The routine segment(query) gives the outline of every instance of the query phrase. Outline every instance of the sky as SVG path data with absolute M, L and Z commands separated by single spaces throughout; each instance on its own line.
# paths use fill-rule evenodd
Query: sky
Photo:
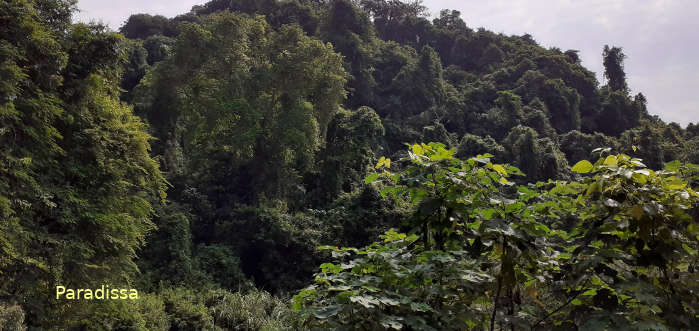
M 667 122 L 676 121 L 684 126 L 690 122 L 699 123 L 699 15 L 699 1 L 693 0 L 424 0 L 423 4 L 435 18 L 441 9 L 451 9 L 460 10 L 462 19 L 473 29 L 481 27 L 508 35 L 521 35 L 528 33 L 543 47 L 557 47 L 564 51 L 570 49 L 578 49 L 584 66 L 597 74 L 599 81 L 603 79 L 602 50 L 605 45 L 622 47 L 626 56 L 625 69 L 628 84 L 634 94 L 640 92 L 647 96 L 649 113 L 659 116 Z M 132 13 L 149 13 L 171 17 L 188 12 L 192 6 L 204 3 L 207 0 L 79 0 L 78 7 L 81 11 L 76 16 L 77 21 L 100 21 L 117 30 Z

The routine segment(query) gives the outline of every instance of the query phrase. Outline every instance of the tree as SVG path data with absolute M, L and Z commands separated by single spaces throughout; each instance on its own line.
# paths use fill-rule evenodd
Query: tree
M 417 63 L 404 66 L 392 82 L 391 92 L 399 98 L 394 101 L 398 103 L 392 106 L 393 110 L 392 115 L 399 118 L 405 118 L 425 112 L 436 110 L 434 108 L 442 105 L 446 97 L 445 83 L 443 79 L 443 72 L 441 62 L 435 51 L 430 46 L 424 46 L 419 54 Z
M 127 91 L 131 91 L 140 81 L 145 75 L 149 67 L 149 63 L 147 62 L 148 52 L 141 44 L 140 42 L 134 41 L 125 41 L 125 47 L 127 55 L 127 62 L 125 66 L 120 86 Z M 130 95 L 125 93 L 122 97 L 123 100 L 129 100 Z
M 574 164 L 579 161 L 587 159 L 594 154 L 591 152 L 598 146 L 606 148 L 611 148 L 610 151 L 615 152 L 619 152 L 619 143 L 615 138 L 607 136 L 601 133 L 588 134 L 575 130 L 559 136 L 561 150 L 566 156 L 567 160 Z
M 436 28 L 441 29 L 461 32 L 468 31 L 466 24 L 461 17 L 461 13 L 457 10 L 450 10 L 444 9 L 440 11 L 440 17 L 433 19 L 433 24 Z
M 521 98 L 517 95 L 508 91 L 499 91 L 495 100 L 496 107 L 489 109 L 483 118 L 486 122 L 482 129 L 483 132 L 494 136 L 495 140 L 502 140 L 510 131 L 514 127 L 521 121 L 523 116 L 522 109 L 522 103 Z
M 564 54 L 568 57 L 569 61 L 574 64 L 580 64 L 581 62 L 581 60 L 578 53 L 579 53 L 579 50 L 574 50 L 570 49 L 572 50 L 566 50 Z
M 483 137 L 470 134 L 465 134 L 462 138 L 458 146 L 455 156 L 461 159 L 466 159 L 491 152 L 500 155 L 505 155 L 505 148 L 496 142 L 498 141 L 489 136 Z M 502 156 L 498 157 L 496 156 L 493 158 L 502 158 Z
M 642 119 L 648 118 L 646 106 L 646 98 L 640 93 L 635 96 L 633 100 L 629 98 L 626 92 L 620 91 L 610 91 L 603 94 L 602 110 L 597 119 L 597 127 L 604 133 L 611 136 L 619 136 L 623 131 L 638 127 Z
M 503 61 L 505 57 L 505 54 L 496 44 L 492 43 L 486 47 L 478 61 L 479 66 L 482 67 L 495 66 Z
M 123 58 L 119 48 L 124 38 L 98 25 L 71 25 L 70 16 L 61 11 L 72 6 L 73 1 L 60 1 L 49 5 L 42 1 L 13 0 L 0 3 L 2 22 L 0 52 L 6 53 L 1 70 L 9 73 L 1 88 L 0 124 L 3 133 L 0 137 L 0 164 L 7 165 L 0 168 L 0 210 L 2 233 L 0 237 L 0 272 L 4 281 L 0 285 L 2 301 L 21 302 L 32 327 L 46 327 L 53 325 L 59 311 L 56 302 L 49 299 L 55 284 L 82 288 L 105 283 L 128 284 L 137 270 L 134 259 L 146 236 L 155 226 L 151 221 L 152 203 L 159 203 L 164 197 L 165 182 L 154 159 L 149 156 L 149 137 L 145 126 L 119 98 L 118 91 Z
M 378 34 L 382 39 L 394 41 L 404 44 L 408 44 L 416 48 L 422 47 L 428 37 L 426 33 L 430 26 L 430 22 L 423 17 L 427 15 L 427 8 L 423 6 L 421 0 L 406 1 L 392 0 L 388 1 L 384 0 L 361 0 L 360 3 L 363 9 L 365 10 L 372 16 L 374 25 Z
M 152 36 L 162 35 L 169 37 L 174 37 L 177 33 L 176 27 L 170 20 L 165 17 L 160 15 L 140 14 L 134 14 L 129 17 L 119 31 L 128 38 L 133 39 L 145 39 Z
M 362 107 L 355 111 L 341 111 L 336 114 L 330 124 L 326 138 L 325 148 L 320 154 L 322 164 L 320 174 L 316 175 L 320 181 L 322 200 L 332 201 L 342 192 L 351 192 L 361 183 L 371 165 L 376 161 L 374 151 L 384 134 L 384 130 L 379 116 L 370 107 Z
M 152 65 L 165 59 L 169 54 L 170 50 L 174 43 L 174 39 L 167 37 L 157 35 L 159 36 L 151 36 L 147 38 L 143 41 L 143 47 L 147 52 L 147 61 L 148 65 Z
M 285 26 L 275 32 L 262 18 L 252 19 L 228 13 L 211 15 L 202 25 L 185 24 L 174 48 L 173 55 L 157 68 L 149 82 L 144 87 L 158 94 L 170 90 L 165 99 L 144 100 L 145 110 L 157 126 L 164 126 L 162 140 L 168 140 L 173 132 L 176 141 L 181 142 L 184 154 L 189 156 L 185 163 L 196 179 L 195 184 L 205 190 L 220 195 L 233 197 L 237 200 L 251 202 L 264 196 L 271 198 L 283 197 L 298 180 L 300 173 L 310 169 L 327 127 L 344 95 L 345 74 L 341 66 L 341 59 L 329 46 L 305 36 L 297 26 Z M 220 186 L 221 177 L 237 184 Z M 162 111 L 168 112 L 170 120 L 163 122 Z M 172 130 L 180 126 L 182 131 Z
M 350 75 L 347 88 L 349 93 L 346 104 L 348 108 L 355 109 L 362 106 L 374 106 L 374 91 L 376 87 L 376 83 L 372 75 L 373 53 L 373 45 L 375 41 L 375 34 L 368 15 L 349 0 L 339 0 L 330 2 L 329 11 L 322 24 L 320 36 L 325 41 L 330 42 L 335 50 L 344 56 L 344 68 Z
M 626 56 L 622 51 L 622 48 L 618 47 L 610 47 L 605 44 L 603 51 L 603 63 L 605 70 L 604 76 L 608 81 L 609 88 L 613 91 L 620 91 L 624 93 L 628 93 L 628 87 L 626 81 L 626 76 L 623 63 Z

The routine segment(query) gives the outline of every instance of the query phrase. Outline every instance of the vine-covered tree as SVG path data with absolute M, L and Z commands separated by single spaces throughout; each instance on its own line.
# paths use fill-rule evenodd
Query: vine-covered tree
M 82 304 L 60 308 L 68 311 L 63 315 L 56 315 L 58 302 L 50 299 L 56 285 L 79 288 L 108 283 L 127 285 L 137 269 L 133 261 L 146 236 L 153 228 L 151 203 L 159 203 L 164 196 L 164 181 L 157 164 L 149 154 L 149 137 L 145 126 L 119 98 L 120 69 L 124 60 L 118 49 L 124 38 L 97 25 L 70 25 L 70 11 L 75 1 L 50 2 L 27 0 L 13 0 L 0 3 L 3 84 L 0 93 L 0 142 L 0 212 L 2 232 L 0 236 L 0 301 L 21 302 L 31 327 L 48 327 L 69 317 L 72 308 L 75 314 Z
M 162 130 L 175 136 L 162 135 L 163 140 L 175 139 L 182 147 L 189 175 L 193 175 L 204 190 L 241 201 L 251 202 L 264 196 L 269 198 L 284 197 L 298 180 L 299 176 L 311 166 L 327 127 L 344 95 L 343 85 L 346 80 L 340 57 L 326 45 L 306 37 L 298 27 L 284 26 L 277 33 L 263 19 L 252 19 L 232 14 L 216 14 L 199 24 L 184 25 L 174 47 L 173 56 L 157 67 L 142 87 L 146 94 L 168 94 L 154 100 L 144 100 L 142 111 L 159 126 L 167 125 Z M 227 178 L 227 185 L 220 185 L 221 178 Z M 183 131 L 171 130 L 180 126 Z
M 605 44 L 603 51 L 603 63 L 605 70 L 604 74 L 606 79 L 607 79 L 609 88 L 613 91 L 620 91 L 625 93 L 628 92 L 628 88 L 626 80 L 626 76 L 623 63 L 626 56 L 620 47 L 610 47 Z

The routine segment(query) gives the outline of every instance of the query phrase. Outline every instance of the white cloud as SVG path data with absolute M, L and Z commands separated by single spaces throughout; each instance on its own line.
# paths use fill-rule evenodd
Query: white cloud
M 79 0 L 78 5 L 80 11 L 76 16 L 77 21 L 87 22 L 91 20 L 102 21 L 116 31 L 126 21 L 131 14 L 141 13 L 158 14 L 168 17 L 172 17 L 189 12 L 193 5 L 199 5 L 208 2 L 208 0 Z

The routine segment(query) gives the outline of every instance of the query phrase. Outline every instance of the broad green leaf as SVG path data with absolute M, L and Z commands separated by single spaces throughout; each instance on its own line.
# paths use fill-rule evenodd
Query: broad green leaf
M 372 308 L 379 305 L 380 303 L 378 300 L 373 297 L 364 295 L 366 296 L 356 296 L 350 297 L 350 301 L 356 303 L 358 303 L 363 306 L 367 308 Z
M 420 303 L 414 302 L 410 304 L 410 306 L 412 311 L 420 312 L 424 312 L 431 311 L 432 309 L 430 306 L 424 303 Z
M 588 161 L 587 160 L 583 160 L 578 162 L 570 169 L 574 172 L 579 173 L 588 173 L 593 169 L 593 165 Z
M 385 198 L 390 192 L 390 194 L 394 194 L 396 193 L 396 189 L 393 187 L 388 186 L 386 187 L 385 187 L 380 191 L 380 195 Z
M 382 156 L 378 161 L 375 167 L 377 169 L 381 168 L 383 166 L 386 159 L 386 158 Z
M 647 183 L 647 176 L 639 173 L 634 173 L 632 176 L 633 180 L 642 185 L 643 185 Z
M 330 305 L 332 306 L 327 306 L 320 309 L 314 314 L 315 317 L 319 319 L 326 319 L 336 315 L 341 311 L 342 307 L 341 305 Z
M 669 178 L 668 177 L 668 181 L 666 185 L 667 188 L 673 190 L 678 190 L 683 188 L 686 186 L 686 182 L 674 176 Z
M 481 219 L 476 221 L 468 225 L 469 227 L 470 228 L 474 230 L 478 230 L 480 227 L 482 223 Z M 485 219 L 489 219 L 491 218 L 487 218 Z
M 596 152 L 604 153 L 608 153 L 612 150 L 611 149 L 610 147 L 604 147 L 602 148 L 596 148 L 592 150 L 592 153 L 598 153 Z
M 665 168 L 664 169 L 668 171 L 675 172 L 679 170 L 682 165 L 682 164 L 679 160 L 675 160 L 665 164 Z
M 505 177 L 501 177 L 499 180 L 499 183 L 503 185 L 512 185 L 515 183 L 508 181 Z
M 392 317 L 388 317 L 383 319 L 382 319 L 380 323 L 383 327 L 387 329 L 389 328 L 397 330 L 401 330 L 403 328 L 403 324 L 400 323 L 396 318 Z
M 507 172 L 503 166 L 498 164 L 494 164 L 493 166 L 493 170 L 494 170 L 500 174 L 504 176 L 507 176 Z
M 378 298 L 378 300 L 385 305 L 391 306 L 395 306 L 400 304 L 401 303 L 397 300 L 386 297 L 382 297 Z
M 618 160 L 617 160 L 616 156 L 612 155 L 608 155 L 605 159 L 604 161 L 604 165 L 609 165 L 607 166 L 616 165 L 618 164 Z
M 423 155 L 424 153 L 424 149 L 419 144 L 415 144 L 411 146 L 412 152 L 417 155 Z
M 365 184 L 369 184 L 373 182 L 378 179 L 379 176 L 378 173 L 371 173 L 373 174 L 369 174 L 365 179 Z
M 597 182 L 595 182 L 591 184 L 590 185 L 586 191 L 585 195 L 588 197 L 592 196 L 595 193 L 601 193 L 601 185 Z
M 604 205 L 611 208 L 615 208 L 619 207 L 620 204 L 616 200 L 609 198 L 604 201 Z
M 485 209 L 482 209 L 480 212 L 483 217 L 487 220 L 493 219 L 495 216 L 499 214 L 497 210 L 493 208 L 489 208 Z

